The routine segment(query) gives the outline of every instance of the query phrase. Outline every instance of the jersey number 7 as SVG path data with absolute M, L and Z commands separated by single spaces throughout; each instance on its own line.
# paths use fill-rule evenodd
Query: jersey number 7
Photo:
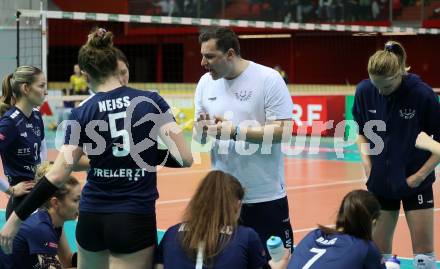
M 316 253 L 302 268 L 303 269 L 309 269 L 319 258 L 325 254 L 326 250 L 326 249 L 313 248 L 309 250 L 311 251 L 309 252 Z

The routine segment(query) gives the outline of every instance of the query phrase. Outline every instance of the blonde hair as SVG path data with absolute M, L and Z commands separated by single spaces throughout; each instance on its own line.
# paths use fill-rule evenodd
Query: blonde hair
M 384 50 L 379 50 L 374 53 L 369 59 L 368 64 L 368 73 L 371 75 L 383 76 L 387 77 L 394 76 L 398 74 L 405 75 L 410 68 L 406 66 L 406 62 L 407 56 L 406 52 L 404 48 L 399 42 L 395 41 L 388 41 L 385 45 Z
M 55 197 L 59 200 L 63 200 L 68 193 L 69 193 L 72 188 L 80 184 L 80 182 L 74 177 L 69 175 L 69 179 L 65 182 L 63 186 L 58 189 L 51 197 Z M 49 171 L 52 166 L 52 163 L 45 161 L 40 164 L 37 169 L 35 173 L 35 181 L 37 182 L 45 176 Z M 42 207 L 46 209 L 48 209 L 51 207 L 50 203 L 50 199 L 44 203 Z
M 4 116 L 2 115 L 12 107 L 21 96 L 20 88 L 22 84 L 27 84 L 29 85 L 36 81 L 36 76 L 42 73 L 42 72 L 39 68 L 31 66 L 20 66 L 12 73 L 5 76 L 2 82 L 2 95 L 0 99 L 0 116 Z

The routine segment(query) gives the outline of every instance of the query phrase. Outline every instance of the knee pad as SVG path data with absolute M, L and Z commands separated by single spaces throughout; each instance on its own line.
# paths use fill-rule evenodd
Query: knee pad
M 419 269 L 436 269 L 436 264 L 435 257 L 433 253 L 429 253 L 428 255 L 426 254 L 416 254 L 413 262 L 414 268 Z

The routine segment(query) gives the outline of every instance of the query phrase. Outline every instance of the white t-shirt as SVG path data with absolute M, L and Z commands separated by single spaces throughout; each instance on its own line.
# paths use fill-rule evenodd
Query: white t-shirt
M 219 116 L 230 120 L 236 125 L 242 126 L 263 125 L 268 121 L 273 120 L 292 119 L 293 103 L 285 82 L 276 70 L 250 61 L 248 67 L 236 78 L 231 80 L 223 79 L 213 80 L 209 73 L 203 74 L 197 86 L 195 96 L 195 114 L 196 120 L 202 112 L 207 113 L 212 118 Z M 275 200 L 286 196 L 284 177 L 284 157 L 281 151 L 281 143 L 263 147 L 258 144 L 253 144 L 242 141 L 224 140 L 215 140 L 211 153 L 212 169 L 224 171 L 237 177 L 245 189 L 244 203 L 257 203 Z

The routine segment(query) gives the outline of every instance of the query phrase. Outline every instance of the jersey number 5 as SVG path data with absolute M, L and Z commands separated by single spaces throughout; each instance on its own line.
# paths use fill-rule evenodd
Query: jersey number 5
M 309 252 L 316 253 L 302 268 L 303 269 L 309 269 L 319 258 L 325 254 L 326 250 L 326 249 L 313 248 L 309 250 L 311 251 Z
M 112 152 L 115 157 L 123 157 L 128 155 L 130 151 L 130 138 L 128 133 L 127 130 L 123 129 L 119 130 L 116 129 L 116 120 L 119 119 L 125 119 L 126 115 L 125 111 L 123 112 L 108 114 L 109 120 L 109 124 L 111 136 L 111 138 L 115 138 L 122 137 L 122 149 L 118 146 L 116 145 L 112 147 Z

